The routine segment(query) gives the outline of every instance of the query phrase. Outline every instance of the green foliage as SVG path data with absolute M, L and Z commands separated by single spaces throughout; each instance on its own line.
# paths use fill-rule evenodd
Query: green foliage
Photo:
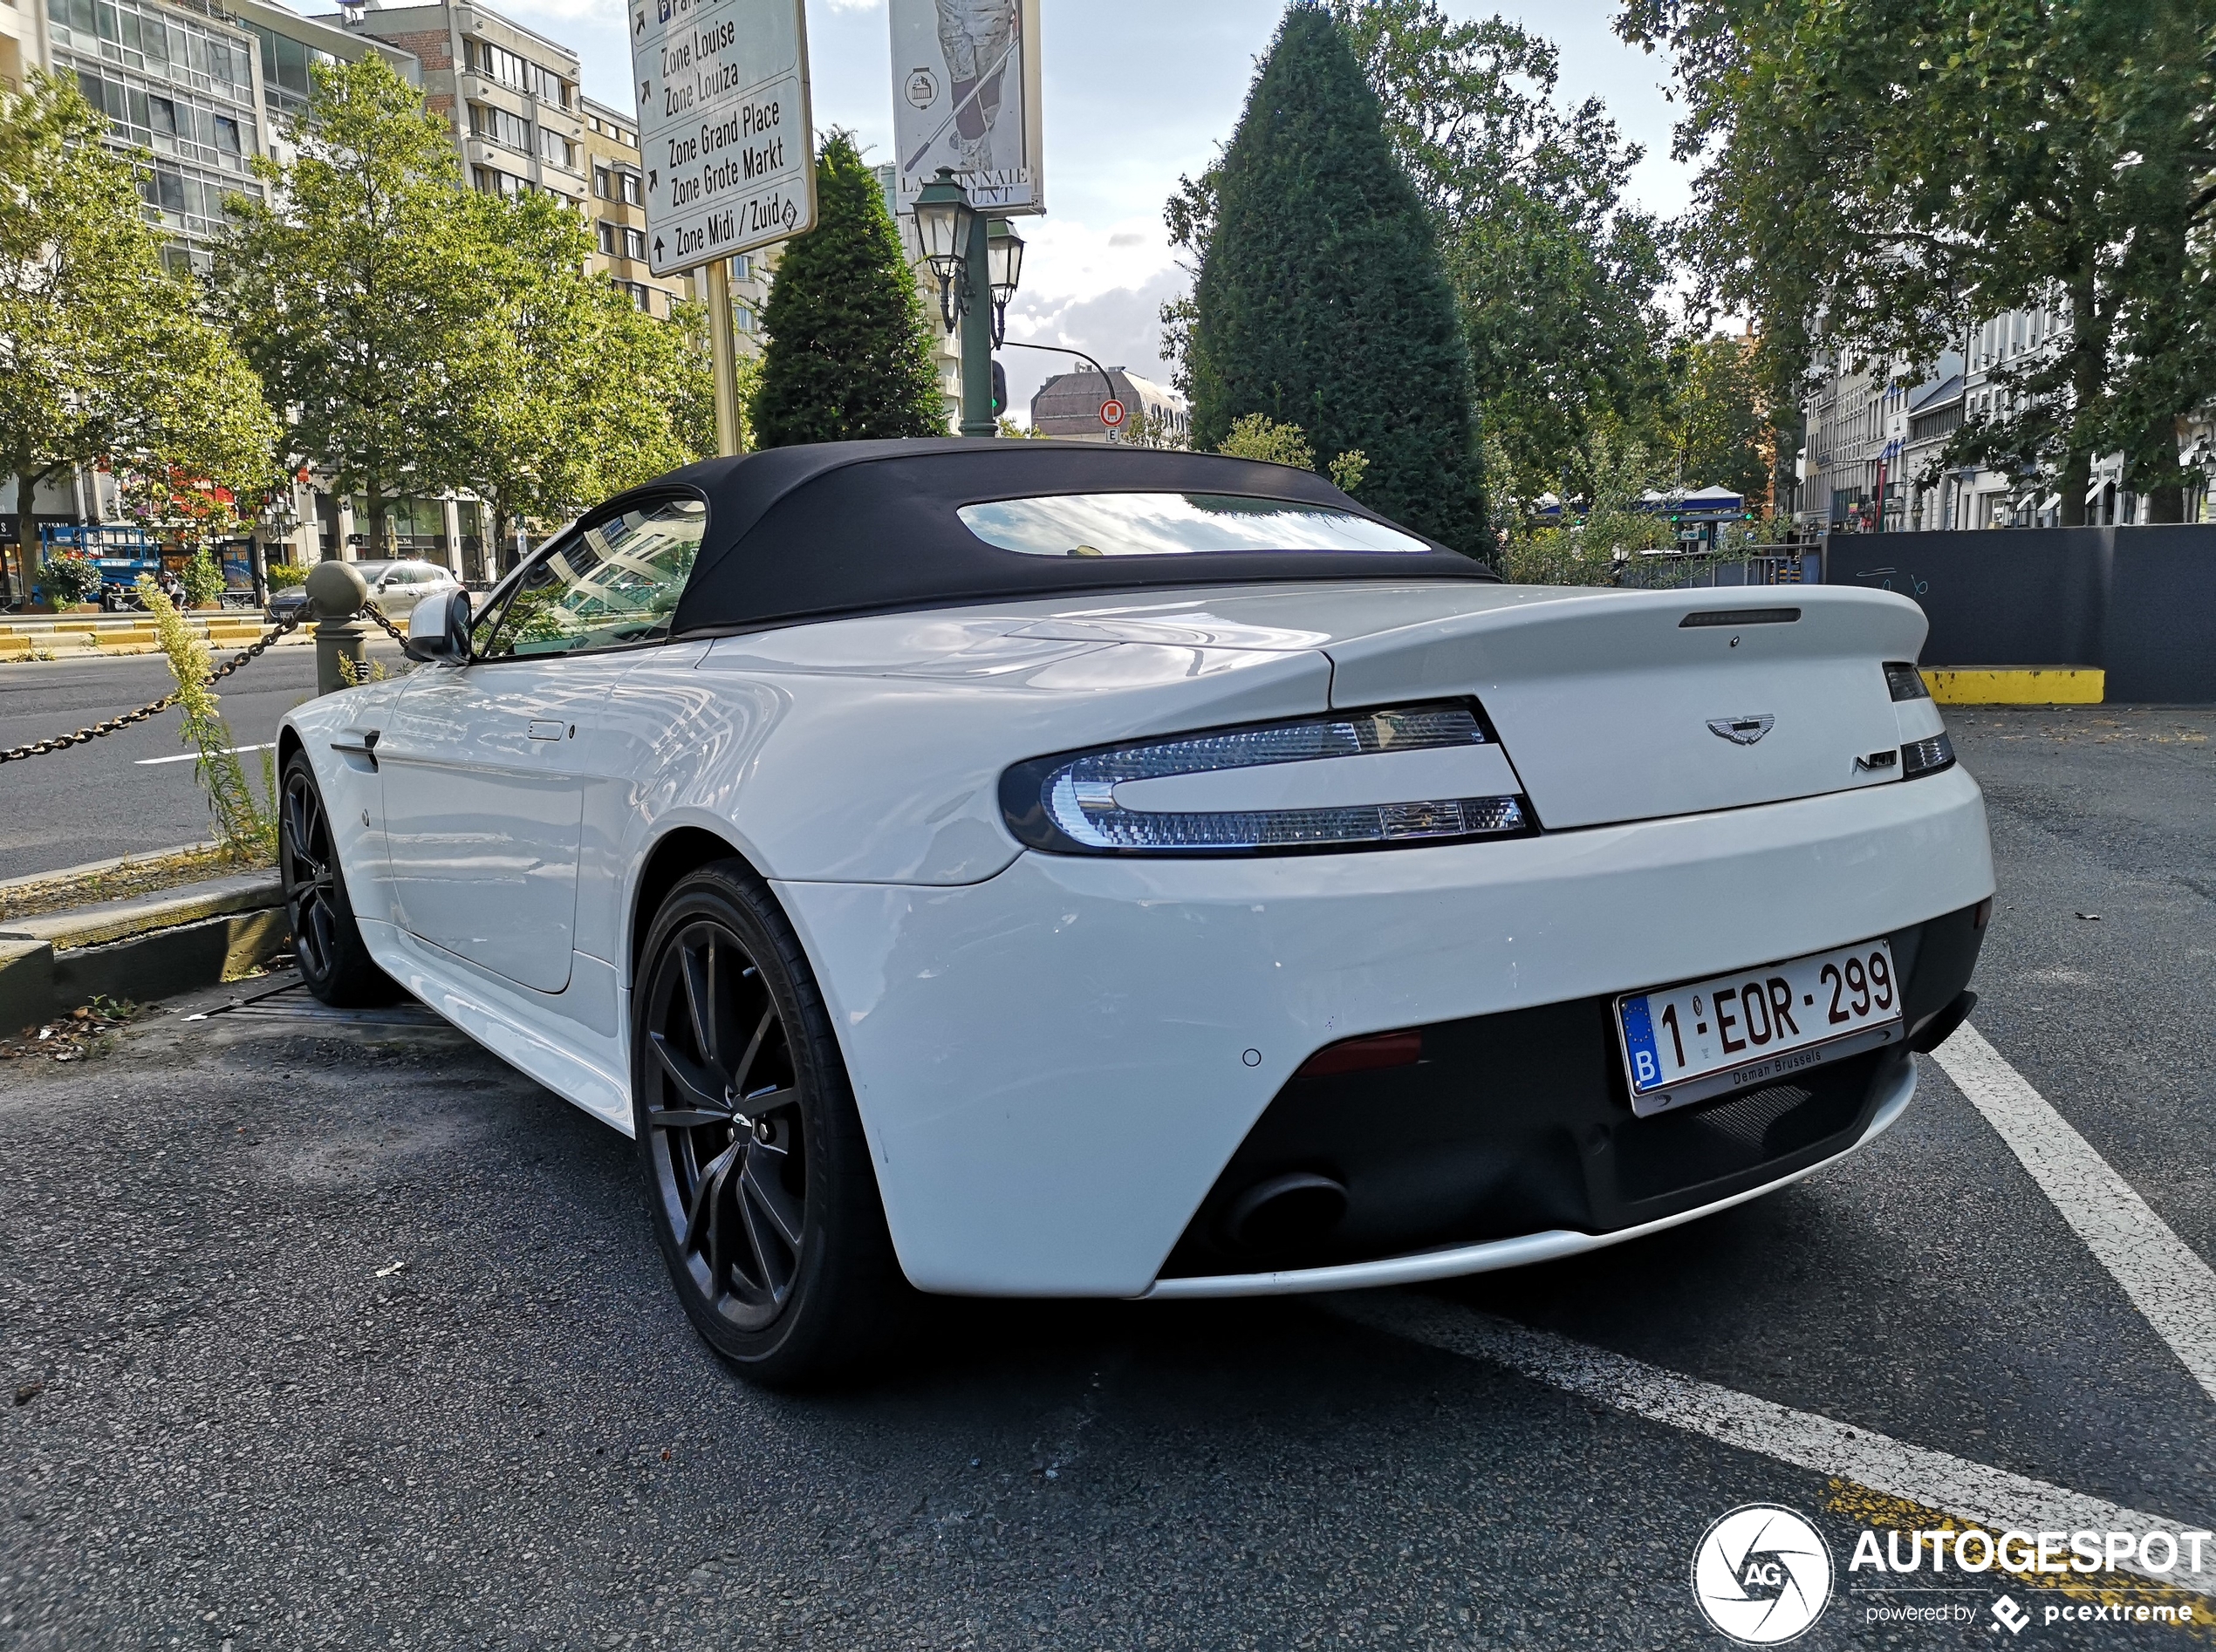
M 1250 414 L 1301 427 L 1317 451 L 1366 454 L 1363 502 L 1454 547 L 1481 548 L 1481 478 L 1474 448 L 1467 351 L 1426 208 L 1386 140 L 1380 108 L 1337 22 L 1321 7 L 1302 3 L 1289 9 L 1214 180 L 1187 188 L 1186 243 L 1201 253 L 1183 368 L 1192 390 L 1194 445 L 1217 447 Z M 1180 227 L 1179 202 L 1172 202 L 1173 234 Z
M 225 587 L 225 580 L 209 549 L 204 545 L 194 550 L 179 578 L 188 604 L 194 607 L 209 606 L 218 603 Z
M 0 463 L 27 502 L 39 480 L 71 466 L 106 464 L 122 474 L 188 477 L 205 489 L 236 490 L 268 474 L 275 424 L 255 376 L 223 334 L 200 316 L 191 281 L 163 268 L 159 235 L 144 219 L 131 164 L 106 146 L 106 121 L 69 80 L 33 71 L 20 93 L 0 92 Z
M 1553 44 L 1497 17 L 1455 23 L 1432 0 L 1332 0 L 1384 108 L 1386 132 L 1432 212 L 1468 343 L 1483 427 L 1507 469 L 1488 485 L 1522 495 L 1556 487 L 1598 422 L 1647 426 L 1667 398 L 1666 318 L 1659 301 L 1671 243 L 1664 226 L 1622 201 L 1620 188 L 1643 152 L 1623 140 L 1598 98 L 1570 105 L 1557 99 L 1558 54 Z
M 57 607 L 94 601 L 98 597 L 103 579 L 98 563 L 90 557 L 73 551 L 62 551 L 44 560 L 39 571 L 40 583 L 48 601 Z
M 1676 480 L 1689 488 L 1718 484 L 1734 489 L 1753 504 L 1770 497 L 1776 435 L 1766 413 L 1767 398 L 1758 375 L 1753 340 L 1717 334 L 1705 338 L 1684 341 L 1672 352 L 1675 392 L 1664 421 L 1668 444 L 1675 457 Z
M 494 541 L 503 543 L 517 521 L 555 522 L 713 450 L 712 389 L 701 318 L 695 314 L 665 322 L 641 312 L 615 285 L 586 271 L 591 237 L 580 216 L 550 195 L 533 194 L 506 199 L 481 195 L 469 201 L 486 299 L 470 344 L 471 418 L 455 446 L 455 469 L 488 507 Z
M 1234 420 L 1215 450 L 1229 455 L 1280 464 L 1312 471 L 1315 467 L 1313 450 L 1303 430 L 1297 425 L 1278 422 L 1262 413 L 1249 413 Z
M 1595 430 L 1577 458 L 1577 468 L 1590 480 L 1590 491 L 1579 513 L 1565 502 L 1562 522 L 1551 525 L 1512 517 L 1498 564 L 1504 577 L 1516 583 L 1575 585 L 1611 584 L 1618 582 L 1618 564 L 1644 552 L 1670 547 L 1675 534 L 1666 513 L 1639 509 L 1643 495 L 1659 487 L 1659 463 L 1641 442 L 1605 427 Z
M 1316 470 L 1315 455 L 1304 432 L 1297 426 L 1273 421 L 1266 414 L 1249 414 L 1236 420 L 1216 450 L 1225 454 L 1268 461 L 1308 470 Z M 1365 455 L 1358 450 L 1337 454 L 1325 468 L 1335 485 L 1351 495 L 1360 485 L 1369 465 Z
M 208 794 L 220 843 L 232 853 L 265 863 L 274 858 L 277 846 L 277 814 L 274 754 L 263 753 L 263 785 L 257 795 L 234 747 L 237 742 L 219 709 L 219 699 L 209 681 L 211 665 L 207 642 L 186 621 L 150 577 L 141 576 L 136 586 L 140 601 L 154 619 L 158 637 L 176 684 L 183 741 L 195 748 L 195 774 Z
M 806 442 L 945 434 L 947 421 L 914 280 L 874 176 L 847 133 L 834 131 L 825 140 L 817 161 L 818 222 L 815 229 L 788 242 L 760 321 L 769 339 L 751 410 L 756 440 L 765 447 Z
M 287 415 L 284 451 L 332 472 L 337 493 L 364 495 L 372 555 L 386 544 L 390 504 L 401 495 L 423 495 L 465 481 L 467 440 L 476 418 L 485 316 L 497 303 L 480 201 L 462 187 L 449 128 L 423 108 L 421 94 L 373 54 L 350 64 L 314 65 L 311 99 L 289 134 L 298 155 L 287 166 L 256 159 L 267 200 L 236 200 L 215 260 L 214 297 L 218 311 Z
M 2000 369 L 2000 412 L 1966 423 L 1947 455 L 2015 468 L 2037 461 L 2057 471 L 2064 522 L 2081 521 L 2093 456 L 2121 447 L 2160 515 L 2175 517 L 2180 502 L 2176 421 L 2216 391 L 2216 191 L 2209 187 L 2216 138 L 2216 65 L 2205 0 L 1899 0 L 1845 7 L 1823 0 L 1627 0 L 1618 32 L 1671 53 L 1687 113 L 1677 137 L 1680 154 L 1706 158 L 1697 192 L 1700 298 L 1755 317 L 1767 381 L 1782 399 L 1825 353 L 1902 368 L 1933 361 L 1973 324 L 2017 307 L 2055 310 L 2068 324 L 2049 347 L 2021 354 Z
M 272 591 L 293 589 L 304 585 L 309 570 L 305 566 L 288 562 L 270 561 L 265 566 L 265 583 Z

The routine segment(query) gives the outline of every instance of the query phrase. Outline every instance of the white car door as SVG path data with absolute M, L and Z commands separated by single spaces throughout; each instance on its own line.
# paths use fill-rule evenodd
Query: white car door
M 653 501 L 613 516 L 590 519 L 537 552 L 489 604 L 473 631 L 474 658 L 463 666 L 422 666 L 405 684 L 376 742 L 393 892 L 406 928 L 421 939 L 539 992 L 560 993 L 571 977 L 584 792 L 592 779 L 610 777 L 624 749 L 601 715 L 612 685 L 638 662 L 637 647 L 661 640 L 699 546 L 706 508 L 693 498 Z

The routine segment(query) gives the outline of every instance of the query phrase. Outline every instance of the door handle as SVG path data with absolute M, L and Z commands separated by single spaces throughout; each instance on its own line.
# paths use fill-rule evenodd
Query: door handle
M 528 726 L 528 737 L 534 741 L 557 741 L 563 738 L 567 726 L 559 720 L 532 720 Z

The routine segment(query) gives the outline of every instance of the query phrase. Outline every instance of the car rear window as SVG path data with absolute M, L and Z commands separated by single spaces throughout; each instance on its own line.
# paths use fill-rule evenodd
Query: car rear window
M 1433 549 L 1425 542 L 1388 524 L 1328 505 L 1236 495 L 1190 492 L 1128 492 L 1043 495 L 960 506 L 956 514 L 970 532 L 991 546 L 1029 556 L 1077 558 L 1271 551 L 1427 555 Z

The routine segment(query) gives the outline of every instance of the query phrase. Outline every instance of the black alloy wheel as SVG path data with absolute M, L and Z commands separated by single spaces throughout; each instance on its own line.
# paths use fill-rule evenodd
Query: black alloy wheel
M 740 862 L 723 862 L 684 878 L 661 908 L 644 952 L 633 1030 L 633 1106 L 642 1178 L 659 1244 L 687 1313 L 709 1344 L 756 1381 L 801 1384 L 844 1371 L 881 1338 L 906 1288 L 891 1253 L 872 1170 L 831 1024 L 795 935 L 765 886 Z
M 787 1030 L 762 973 L 730 931 L 704 916 L 677 930 L 670 939 L 653 988 L 646 1037 L 662 1082 L 646 1110 L 660 1190 L 693 1282 L 716 1313 L 742 1330 L 757 1330 L 775 1319 L 791 1294 L 806 1244 L 807 1151 L 798 1114 L 799 1093 Z
M 281 786 L 277 857 L 282 887 L 298 966 L 305 984 L 320 1000 L 337 1007 L 362 1007 L 390 1001 L 396 994 L 394 984 L 371 959 L 349 900 L 327 812 L 306 754 L 297 751 L 285 766 Z

